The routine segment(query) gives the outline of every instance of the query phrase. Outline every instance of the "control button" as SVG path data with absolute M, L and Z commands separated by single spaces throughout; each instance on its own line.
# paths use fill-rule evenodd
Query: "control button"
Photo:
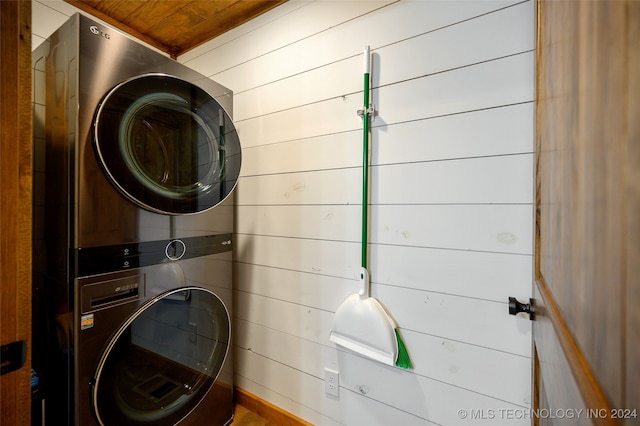
M 165 251 L 166 257 L 171 260 L 178 260 L 182 258 L 186 252 L 186 246 L 184 242 L 180 240 L 173 240 L 166 246 Z

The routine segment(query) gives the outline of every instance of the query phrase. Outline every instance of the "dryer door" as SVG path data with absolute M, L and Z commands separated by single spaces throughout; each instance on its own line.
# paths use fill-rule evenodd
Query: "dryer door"
M 215 99 L 204 90 L 179 78 L 163 74 L 148 74 L 131 79 L 118 85 L 107 94 L 99 106 L 94 120 L 93 135 L 94 145 L 99 161 L 112 184 L 131 201 L 150 211 L 166 214 L 184 214 L 200 212 L 216 206 L 228 196 L 235 186 L 240 172 L 241 152 L 238 136 L 231 119 Z
M 112 337 L 100 359 L 92 382 L 91 395 L 94 414 L 101 425 L 175 425 L 189 414 L 213 387 L 227 355 L 230 342 L 230 319 L 227 309 L 219 298 L 208 290 L 196 287 L 186 287 L 167 292 L 149 301 L 134 313 Z

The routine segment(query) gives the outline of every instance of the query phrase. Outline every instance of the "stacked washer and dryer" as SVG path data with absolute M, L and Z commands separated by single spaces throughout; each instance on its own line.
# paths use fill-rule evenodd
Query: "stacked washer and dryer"
M 36 177 L 34 181 L 34 270 L 33 367 L 41 379 L 34 423 L 52 425 L 224 425 L 233 418 L 233 362 L 231 338 L 233 218 L 232 193 L 240 173 L 241 147 L 231 117 L 232 91 L 114 30 L 77 14 L 34 51 L 34 132 Z

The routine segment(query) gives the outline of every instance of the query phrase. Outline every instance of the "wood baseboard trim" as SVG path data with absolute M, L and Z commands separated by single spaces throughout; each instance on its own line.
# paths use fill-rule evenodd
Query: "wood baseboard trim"
M 284 426 L 313 426 L 312 424 L 276 406 L 239 387 L 234 387 L 235 402 L 238 404 L 255 413 L 272 423 Z

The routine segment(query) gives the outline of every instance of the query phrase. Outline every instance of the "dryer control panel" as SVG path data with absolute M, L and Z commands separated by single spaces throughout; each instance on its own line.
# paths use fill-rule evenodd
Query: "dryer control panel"
M 217 234 L 211 235 L 168 240 L 151 241 L 136 243 L 73 249 L 71 255 L 71 270 L 75 278 L 84 277 L 104 273 L 122 271 L 159 264 L 167 260 L 186 259 L 232 251 L 232 234 Z

